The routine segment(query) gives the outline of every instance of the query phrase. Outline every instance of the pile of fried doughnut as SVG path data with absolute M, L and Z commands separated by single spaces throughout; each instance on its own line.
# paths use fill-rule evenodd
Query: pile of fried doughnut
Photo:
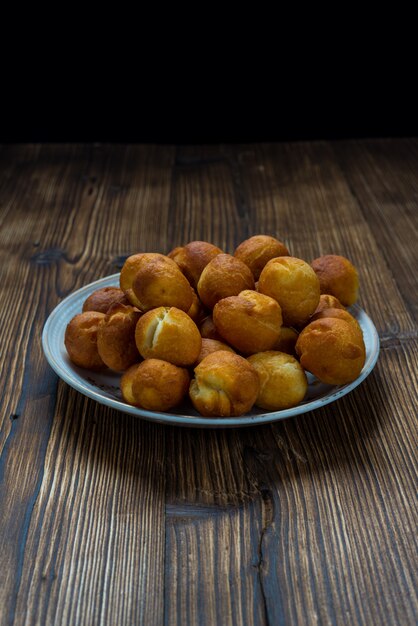
M 345 309 L 356 301 L 359 283 L 357 270 L 348 259 L 337 255 L 324 255 L 309 263 L 290 255 L 286 246 L 276 238 L 258 234 L 241 243 L 231 256 L 209 242 L 193 241 L 166 254 L 140 253 L 128 257 L 121 270 L 119 287 L 105 287 L 94 292 L 84 302 L 82 311 L 69 322 L 65 335 L 65 345 L 71 361 L 77 366 L 93 370 L 108 368 L 123 373 L 120 384 L 124 402 L 151 411 L 167 411 L 179 405 L 188 395 L 195 408 L 202 416 L 237 416 L 247 413 L 255 405 L 270 412 L 297 406 L 304 398 L 308 387 L 306 370 L 324 383 L 341 385 L 356 380 L 365 364 L 365 346 L 358 321 Z

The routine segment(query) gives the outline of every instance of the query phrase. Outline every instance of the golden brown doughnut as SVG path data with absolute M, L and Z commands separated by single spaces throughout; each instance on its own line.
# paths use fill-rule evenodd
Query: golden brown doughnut
M 175 261 L 194 289 L 196 289 L 202 272 L 208 263 L 219 254 L 222 254 L 222 250 L 210 243 L 203 241 L 193 241 L 182 247 L 177 247 L 168 254 L 169 258 Z
M 82 309 L 83 312 L 90 311 L 95 311 L 105 313 L 108 311 L 111 305 L 119 303 L 127 305 L 130 304 L 128 299 L 122 290 L 116 287 L 104 287 L 95 291 L 84 301 Z
M 232 353 L 236 353 L 233 349 L 225 343 L 221 341 L 211 339 L 203 338 L 202 341 L 202 345 L 201 350 L 195 364 L 199 364 L 206 356 L 215 352 L 222 351 L 228 351 Z
M 123 371 L 128 369 L 132 365 L 141 360 L 135 341 L 135 328 L 141 313 L 134 307 L 121 304 L 114 304 L 110 308 L 98 328 L 97 337 L 97 346 L 99 354 L 104 363 L 110 368 L 117 371 Z
M 263 235 L 256 235 L 242 242 L 235 250 L 234 256 L 243 262 L 249 267 L 253 274 L 255 282 L 259 279 L 260 274 L 267 262 L 273 258 L 281 256 L 288 256 L 289 252 L 286 246 L 274 237 Z
M 127 258 L 121 270 L 120 277 L 120 287 L 127 297 L 130 303 L 140 309 L 141 309 L 140 303 L 134 293 L 132 289 L 133 282 L 140 267 L 149 262 L 158 258 L 166 262 L 167 265 L 173 265 L 177 267 L 173 261 L 164 255 L 157 253 L 138 253 Z
M 93 311 L 87 311 L 74 316 L 67 326 L 65 333 L 65 346 L 72 362 L 79 367 L 95 370 L 101 370 L 107 367 L 98 353 L 97 344 L 97 334 L 99 325 L 106 318 L 104 313 Z
M 221 341 L 223 340 L 217 331 L 213 322 L 211 314 L 203 319 L 199 327 L 202 338 L 206 338 Z
M 204 269 L 198 283 L 198 293 L 201 300 L 206 307 L 212 309 L 219 300 L 231 296 L 237 295 L 242 291 L 246 289 L 254 289 L 254 280 L 251 270 L 243 262 L 228 254 L 218 254 Z
M 280 306 L 273 298 L 251 290 L 244 290 L 237 296 L 228 297 L 218 301 L 213 310 L 213 319 L 216 329 L 223 338 L 234 347 L 244 354 L 251 354 L 271 349 L 278 339 L 282 322 L 282 318 Z
M 351 324 L 361 333 L 361 328 L 358 322 L 347 310 L 340 308 L 327 308 L 315 313 L 310 319 L 309 323 L 318 319 L 331 318 L 337 318 L 346 321 Z
M 138 350 L 144 359 L 153 358 L 164 360 L 179 366 L 187 366 L 195 363 L 201 348 L 201 336 L 196 325 L 190 317 L 183 311 L 174 307 L 159 307 L 144 314 L 137 323 L 135 334 L 135 339 Z
M 255 404 L 264 409 L 273 411 L 286 409 L 295 406 L 302 401 L 305 396 L 308 386 L 306 375 L 302 367 L 294 357 L 288 354 L 278 351 L 265 351 L 248 357 L 248 361 L 254 368 L 259 376 L 260 382 L 260 389 Z
M 259 280 L 258 288 L 259 292 L 274 298 L 279 304 L 282 310 L 283 322 L 286 326 L 296 326 L 303 325 L 309 318 L 315 310 L 319 302 L 320 294 L 319 281 L 315 273 L 308 263 L 298 258 L 286 256 L 282 256 L 273 259 L 268 262 L 262 271 Z
M 321 293 L 333 295 L 345 306 L 349 306 L 355 303 L 358 297 L 359 281 L 358 272 L 351 262 L 347 258 L 337 255 L 324 255 L 312 261 L 311 265 L 318 277 L 320 282 Z
M 198 325 L 203 321 L 206 315 L 206 311 L 196 293 L 193 289 L 192 291 L 193 299 L 192 304 L 187 313 L 192 319 Z
M 299 333 L 295 329 L 288 327 L 284 327 L 282 326 L 280 330 L 280 334 L 278 339 L 273 348 L 274 352 L 275 351 L 283 352 L 292 356 L 296 356 L 295 348 Z
M 329 294 L 322 294 L 321 292 L 319 303 L 314 313 L 315 314 L 319 313 L 321 310 L 326 309 L 332 308 L 345 309 L 345 308 L 336 297 Z
M 188 281 L 179 269 L 177 265 L 167 257 L 156 258 L 146 260 L 142 259 L 132 282 L 132 290 L 140 306 L 138 307 L 144 312 L 148 311 L 159 306 L 173 306 L 186 312 L 189 310 L 193 302 L 193 291 Z
M 246 359 L 230 352 L 220 351 L 208 355 L 195 369 L 195 376 L 190 385 L 189 395 L 194 406 L 205 417 L 216 416 L 224 417 L 241 415 L 249 411 L 253 405 L 257 397 L 259 389 L 259 381 L 257 373 Z
M 296 351 L 299 356 L 302 367 L 316 376 L 320 381 L 333 385 L 341 385 L 355 380 L 360 374 L 365 362 L 365 348 L 362 333 L 352 324 L 342 319 L 328 317 L 314 321 L 307 325 L 300 334 L 296 346 Z
M 168 362 L 157 359 L 147 359 L 141 363 L 133 366 L 122 376 L 120 384 L 123 398 L 128 403 L 150 411 L 166 411 L 178 405 L 186 395 L 188 390 L 190 377 L 186 369 L 178 367 Z
M 135 376 L 136 371 L 141 363 L 136 363 L 130 367 L 127 371 L 125 371 L 120 380 L 120 386 L 122 394 L 123 400 L 129 404 L 135 405 L 135 398 L 132 390 L 132 386 Z

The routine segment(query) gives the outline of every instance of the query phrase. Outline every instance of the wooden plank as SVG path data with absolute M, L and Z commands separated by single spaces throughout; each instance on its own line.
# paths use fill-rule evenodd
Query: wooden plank
M 224 433 L 178 429 L 171 429 L 167 442 L 167 511 L 165 585 L 165 624 L 259 623 L 264 614 L 264 606 L 257 580 L 258 539 L 257 532 L 260 508 L 258 503 L 252 507 L 251 500 L 255 493 L 253 485 L 245 477 L 242 465 L 242 445 L 234 432 Z M 208 240 L 230 253 L 246 235 L 246 222 L 242 218 L 230 155 L 223 150 L 209 146 L 197 151 L 191 146 L 177 151 L 172 193 L 173 241 L 178 246 L 194 239 Z M 174 225 L 188 223 L 187 236 L 175 232 Z
M 167 509 L 165 602 L 166 606 L 165 624 L 228 624 L 265 623 L 265 606 L 262 587 L 259 582 L 259 540 L 263 515 L 257 487 L 246 470 L 247 442 L 253 442 L 255 432 L 237 431 L 196 431 L 183 429 L 174 431 L 167 438 Z
M 236 191 L 230 164 L 226 155 L 219 149 L 215 151 L 213 147 L 204 147 L 197 156 L 192 147 L 178 149 L 173 174 L 173 180 L 170 210 L 171 223 L 170 236 L 173 246 L 182 245 L 193 240 L 206 240 L 216 245 L 226 252 L 233 253 L 238 242 L 246 237 L 246 225 L 241 216 L 236 196 Z
M 399 279 L 399 264 L 414 257 L 413 238 L 404 236 L 414 218 L 416 145 L 410 142 L 381 151 L 367 141 L 364 156 L 370 182 L 366 195 L 355 161 L 362 155 L 362 144 L 339 151 L 329 144 L 158 147 L 152 146 L 5 146 L 0 152 L 0 269 L 1 277 L 0 324 L 2 347 L 0 401 L 1 499 L 0 550 L 2 557 L 0 596 L 1 619 L 10 624 L 214 624 L 354 624 L 411 625 L 417 623 L 417 430 L 416 329 L 412 316 L 412 300 L 404 294 L 413 284 L 406 274 Z M 62 296 L 91 280 L 117 271 L 127 254 L 143 250 L 167 250 L 193 239 L 209 239 L 230 253 L 242 239 L 258 232 L 269 232 L 285 239 L 294 254 L 307 259 L 332 250 L 350 256 L 361 270 L 361 302 L 379 328 L 383 349 L 374 372 L 359 388 L 338 402 L 304 416 L 266 427 L 219 431 L 168 428 L 132 419 L 95 404 L 57 381 L 41 354 L 40 333 L 45 317 Z M 390 169 L 396 174 L 385 189 L 381 177 Z M 390 232 L 390 217 L 395 211 L 401 223 Z M 382 212 L 386 217 L 376 230 L 371 222 Z M 365 201 L 375 207 L 370 223 Z M 381 249 L 391 234 L 392 250 Z
M 80 397 L 62 384 L 58 401 L 64 416 L 64 425 L 58 427 L 60 415 L 56 411 L 57 379 L 43 358 L 40 342 L 41 330 L 48 313 L 63 295 L 101 276 L 117 271 L 121 258 L 148 245 L 164 247 L 167 229 L 173 150 L 160 147 L 52 146 L 2 149 L 7 179 L 0 192 L 2 298 L 0 306 L 0 326 L 2 334 L 1 433 L 0 443 L 2 518 L 0 533 L 0 549 L 3 561 L 0 605 L 8 623 L 52 623 L 56 614 L 61 616 L 61 623 L 73 623 L 82 616 L 92 625 L 110 615 L 115 623 L 130 623 L 130 618 L 140 616 L 148 623 L 158 623 L 163 611 L 162 581 L 164 552 L 163 477 L 160 468 L 165 454 L 161 430 L 148 428 L 132 420 L 119 432 L 120 417 L 112 413 L 108 428 L 98 439 L 109 454 L 107 470 L 103 472 L 99 463 L 94 429 L 81 427 L 95 415 L 102 421 L 107 411 L 84 401 L 73 416 L 72 412 Z M 78 439 L 68 444 L 68 434 L 74 426 L 83 434 L 83 450 L 94 455 L 83 465 Z M 127 488 L 126 503 L 120 495 L 120 458 L 132 459 L 123 483 Z M 137 592 L 127 604 L 120 600 L 125 588 Z M 137 498 L 142 507 L 135 510 L 132 498 Z M 147 440 L 146 451 L 138 443 Z M 82 479 L 83 491 L 75 489 Z M 124 438 L 131 428 L 131 441 Z M 155 491 L 143 490 L 149 483 Z M 72 505 L 73 518 L 66 507 Z M 74 584 L 66 590 L 69 578 Z M 143 456 L 135 463 L 139 451 Z M 68 593 L 73 594 L 70 607 Z
M 405 585 L 413 595 L 413 562 L 409 554 L 413 513 L 408 507 L 417 473 L 412 454 L 416 425 L 403 422 L 393 426 L 389 414 L 381 415 L 380 402 L 372 378 L 351 396 L 319 412 L 269 428 L 219 433 L 174 431 L 167 444 L 166 623 L 224 624 L 307 623 L 398 623 L 398 619 L 411 624 L 416 615 L 416 596 L 395 602 Z M 387 351 L 384 358 L 394 357 L 379 365 L 376 372 L 396 369 L 399 379 L 390 383 L 394 409 L 401 396 L 406 407 L 414 400 L 402 376 L 397 349 L 392 339 L 397 329 L 377 310 L 375 281 L 390 281 L 385 291 L 404 333 L 414 333 L 414 325 L 393 280 L 384 263 L 375 240 L 345 180 L 326 146 L 251 146 L 197 153 L 192 148 L 182 153 L 182 169 L 188 168 L 188 177 L 177 179 L 184 198 L 207 196 L 213 173 L 227 163 L 231 171 L 231 190 L 237 179 L 240 195 L 230 193 L 228 202 L 235 198 L 235 213 L 245 221 L 239 225 L 239 237 L 243 237 L 247 224 L 253 230 L 248 233 L 269 232 L 284 237 L 296 254 L 308 259 L 333 250 L 364 262 L 363 292 L 372 287 L 372 293 L 364 295 L 372 316 L 376 312 Z M 400 445 L 406 470 L 390 481 L 391 463 L 399 463 Z M 375 449 L 375 430 L 382 434 L 384 450 Z M 386 596 L 386 586 L 393 586 Z
M 283 452 L 261 451 L 267 460 L 259 474 L 261 481 L 271 470 L 271 457 L 281 463 L 279 477 L 272 475 L 272 511 L 281 511 L 281 519 L 274 518 L 272 526 L 276 532 L 266 533 L 264 570 L 266 598 L 289 598 L 288 603 L 273 601 L 267 607 L 271 623 L 306 623 L 317 620 L 321 623 L 398 623 L 414 623 L 417 615 L 416 576 L 410 550 L 416 550 L 416 540 L 411 547 L 411 530 L 416 524 L 416 510 L 409 503 L 413 500 L 416 481 L 416 421 L 409 422 L 416 413 L 416 384 L 409 377 L 416 359 L 416 328 L 392 274 L 385 262 L 374 234 L 327 146 L 322 144 L 243 147 L 239 155 L 245 199 L 254 232 L 272 232 L 287 241 L 294 254 L 308 260 L 325 252 L 339 252 L 353 259 L 360 268 L 362 280 L 361 302 L 380 328 L 384 356 L 371 378 L 347 399 L 310 416 L 274 426 L 272 431 L 280 435 L 279 447 L 293 462 L 283 467 Z M 405 245 L 405 240 L 400 237 L 392 240 L 393 250 Z M 405 382 L 401 354 L 410 361 Z M 402 468 L 392 482 L 393 467 Z M 412 254 L 412 246 L 406 246 L 405 254 Z M 347 584 L 351 597 L 342 593 Z M 389 400 L 391 413 L 384 413 Z M 373 429 L 376 418 L 378 435 Z M 300 450 L 295 456 L 288 451 Z M 283 514 L 288 518 L 283 526 Z
M 360 292 L 359 303 L 373 319 L 382 336 L 390 338 L 401 332 L 406 336 L 415 332 L 414 322 L 399 290 L 393 273 L 387 265 L 377 240 L 335 158 L 330 144 L 321 143 L 301 144 L 262 145 L 243 151 L 241 159 L 242 179 L 245 183 L 245 194 L 249 208 L 253 234 L 260 231 L 277 235 L 287 243 L 292 254 L 309 261 L 323 254 L 333 253 L 348 256 L 358 269 L 360 276 Z M 398 249 L 404 245 L 403 239 L 393 240 L 393 248 Z M 266 221 L 264 215 L 270 216 Z
M 164 473 L 159 470 L 164 461 L 164 429 L 103 408 L 62 384 L 45 462 L 42 486 L 32 512 L 26 544 L 14 623 L 43 624 L 161 623 L 163 612 L 164 511 Z
M 391 345 L 384 349 L 376 371 L 362 386 L 336 404 L 304 416 L 268 427 L 219 432 L 174 430 L 167 438 L 166 624 L 265 624 L 286 623 L 414 624 L 418 614 L 416 561 L 418 545 L 416 536 L 417 424 L 403 408 L 416 406 L 417 388 L 416 371 L 412 366 L 406 379 L 402 366 L 405 360 L 416 362 L 418 342 Z
M 267 560 L 265 571 L 266 585 L 276 585 L 284 570 L 286 576 L 284 597 L 288 598 L 285 622 L 308 623 L 317 619 L 319 623 L 354 624 L 413 624 L 418 616 L 416 561 L 418 547 L 415 531 L 417 515 L 415 488 L 417 477 L 416 447 L 417 439 L 417 424 L 399 405 L 416 406 L 417 381 L 415 372 L 406 380 L 402 368 L 402 361 L 412 355 L 409 344 L 384 350 L 376 371 L 364 385 L 335 405 L 302 418 L 274 426 L 273 431 L 291 448 L 296 443 L 301 455 L 288 461 L 281 453 L 266 461 L 265 472 L 273 461 L 277 468 L 278 505 L 282 521 L 276 532 L 268 535 L 264 548 Z M 276 613 L 273 601 L 270 607 L 273 624 Z M 414 341 L 412 352 L 416 357 L 418 344 Z M 391 381 L 385 374 L 391 371 Z
M 418 270 L 418 258 L 415 247 L 418 236 L 418 139 L 405 140 L 392 139 L 361 142 L 344 142 L 333 144 L 333 150 L 355 197 L 364 214 L 378 244 L 380 253 L 384 259 L 389 270 L 395 278 L 397 286 L 415 319 L 418 317 L 418 303 L 416 295 L 418 290 L 417 274 Z

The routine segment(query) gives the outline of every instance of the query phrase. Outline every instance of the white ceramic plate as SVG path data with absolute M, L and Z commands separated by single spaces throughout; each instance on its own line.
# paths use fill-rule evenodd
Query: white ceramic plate
M 119 286 L 119 273 L 96 281 L 76 291 L 63 300 L 51 313 L 45 324 L 42 337 L 42 342 L 45 355 L 50 365 L 61 378 L 76 390 L 100 403 L 126 413 L 152 421 L 183 426 L 206 427 L 234 427 L 260 424 L 272 422 L 305 413 L 335 401 L 348 393 L 362 382 L 372 370 L 377 360 L 379 352 L 379 338 L 374 324 L 362 309 L 356 305 L 351 308 L 351 312 L 357 319 L 362 329 L 366 348 L 366 361 L 360 376 L 352 383 L 341 386 L 324 385 L 308 373 L 309 388 L 305 400 L 294 408 L 279 411 L 269 412 L 254 407 L 251 412 L 239 417 L 224 418 L 220 417 L 205 418 L 201 416 L 188 401 L 169 413 L 152 412 L 131 406 L 123 402 L 119 387 L 120 375 L 109 370 L 98 373 L 76 367 L 69 359 L 64 344 L 64 337 L 66 326 L 73 316 L 81 312 L 84 300 L 94 291 L 100 288 L 111 286 Z

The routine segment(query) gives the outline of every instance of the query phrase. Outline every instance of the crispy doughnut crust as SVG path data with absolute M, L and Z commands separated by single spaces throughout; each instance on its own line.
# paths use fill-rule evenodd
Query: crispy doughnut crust
M 289 251 L 285 245 L 280 241 L 273 237 L 265 235 L 256 235 L 244 241 L 235 249 L 234 256 L 243 262 L 249 267 L 253 274 L 255 282 L 259 279 L 260 274 L 267 262 L 273 258 L 281 256 L 289 256 Z
M 194 364 L 201 350 L 201 336 L 196 325 L 190 317 L 183 311 L 174 307 L 159 307 L 144 314 L 139 320 L 136 327 L 135 338 L 138 350 L 144 359 L 153 358 L 165 360 L 179 366 L 186 366 Z
M 271 349 L 278 339 L 282 322 L 281 309 L 276 300 L 252 290 L 244 290 L 237 296 L 233 296 L 220 300 L 213 309 L 213 319 L 216 329 L 225 340 L 242 353 L 249 354 Z
M 192 288 L 193 298 L 192 304 L 187 313 L 198 326 L 202 322 L 206 316 L 206 311 L 202 303 L 194 290 Z
M 338 299 L 334 296 L 329 294 L 325 294 L 321 293 L 319 303 L 315 311 L 314 310 L 314 315 L 318 313 L 324 309 L 334 308 L 335 309 L 345 309 L 345 308 Z
M 190 379 L 188 371 L 163 360 L 155 359 L 148 359 L 130 368 L 122 377 L 120 383 L 123 397 L 126 402 L 147 410 L 156 411 L 166 411 L 180 404 L 187 393 Z
M 324 255 L 312 261 L 311 265 L 317 275 L 320 282 L 321 293 L 333 295 L 345 306 L 350 306 L 356 302 L 358 296 L 359 282 L 358 272 L 354 266 L 347 258 L 337 255 Z
M 115 304 L 111 306 L 104 319 L 99 326 L 97 336 L 97 345 L 99 354 L 105 364 L 110 368 L 116 371 L 122 371 L 126 370 L 135 363 L 141 360 L 135 341 L 135 328 L 141 314 L 135 307 L 119 304 Z
M 331 318 L 336 318 L 341 319 L 351 324 L 361 333 L 361 328 L 358 322 L 346 309 L 338 308 L 325 308 L 317 312 L 310 318 L 310 322 L 314 321 L 318 319 Z
M 133 365 L 127 370 L 123 374 L 120 381 L 120 386 L 122 394 L 123 399 L 127 404 L 135 405 L 136 400 L 132 389 L 133 382 L 135 378 L 135 374 L 140 364 L 138 363 Z
M 282 311 L 283 323 L 287 326 L 297 326 L 305 324 L 318 306 L 320 295 L 319 279 L 308 263 L 296 257 L 282 256 L 273 259 L 267 263 L 260 275 L 258 286 L 258 291 L 275 299 L 280 305 Z
M 186 277 L 193 288 L 196 289 L 202 272 L 208 263 L 219 254 L 222 254 L 222 250 L 210 243 L 203 241 L 193 241 L 181 247 L 177 247 L 168 254 L 169 258 L 176 262 L 180 269 Z
M 98 327 L 105 317 L 103 313 L 92 311 L 87 311 L 77 315 L 72 318 L 66 328 L 64 341 L 69 357 L 74 364 L 80 367 L 93 370 L 101 370 L 106 368 L 105 364 L 98 353 L 97 344 L 97 337 Z
M 215 352 L 222 351 L 227 351 L 233 353 L 235 353 L 234 349 L 225 343 L 224 342 L 212 339 L 202 338 L 202 345 L 201 350 L 195 364 L 199 364 L 207 356 Z
M 83 312 L 90 311 L 97 311 L 106 314 L 110 307 L 114 304 L 120 303 L 126 305 L 130 304 L 128 299 L 122 290 L 116 287 L 104 287 L 95 291 L 84 301 L 82 309 Z
M 218 416 L 222 417 L 242 415 L 250 410 L 256 400 L 259 389 L 259 381 L 257 373 L 246 359 L 230 352 L 220 351 L 208 355 L 195 369 L 195 376 L 190 385 L 189 395 L 194 406 L 203 416 Z
M 243 262 L 228 254 L 218 254 L 204 269 L 200 277 L 198 284 L 198 293 L 201 300 L 206 307 L 212 309 L 219 300 L 231 296 L 237 295 L 242 291 L 246 289 L 254 290 L 254 280 L 251 270 Z
M 223 341 L 223 339 L 217 331 L 214 324 L 212 315 L 207 315 L 202 321 L 199 328 L 202 338 L 215 339 L 213 340 Z
M 299 356 L 302 367 L 310 372 L 323 382 L 333 385 L 346 384 L 356 379 L 360 374 L 365 362 L 366 354 L 362 333 L 352 324 L 342 319 L 327 317 L 309 323 L 300 334 L 296 346 L 296 351 Z
M 193 302 L 193 291 L 188 281 L 179 269 L 177 265 L 167 257 L 157 257 L 144 262 L 144 259 L 140 263 L 132 283 L 132 290 L 137 300 L 140 304 L 139 308 L 143 311 L 148 311 L 159 306 L 173 306 L 186 312 L 189 310 Z
M 141 309 L 141 304 L 135 295 L 132 289 L 133 282 L 138 271 L 143 265 L 158 258 L 169 265 L 175 265 L 174 261 L 173 261 L 164 255 L 157 253 L 138 253 L 127 258 L 121 270 L 120 277 L 120 287 L 127 297 L 130 303 L 140 309 Z
M 306 375 L 301 365 L 295 358 L 288 354 L 278 351 L 264 351 L 248 357 L 248 361 L 256 370 L 260 380 L 260 388 L 255 405 L 267 410 L 283 410 L 295 406 L 301 402 L 305 396 L 308 386 Z
M 285 353 L 290 355 L 296 358 L 295 348 L 299 333 L 295 329 L 288 327 L 282 326 L 280 330 L 280 334 L 278 339 L 273 348 L 273 350 Z

